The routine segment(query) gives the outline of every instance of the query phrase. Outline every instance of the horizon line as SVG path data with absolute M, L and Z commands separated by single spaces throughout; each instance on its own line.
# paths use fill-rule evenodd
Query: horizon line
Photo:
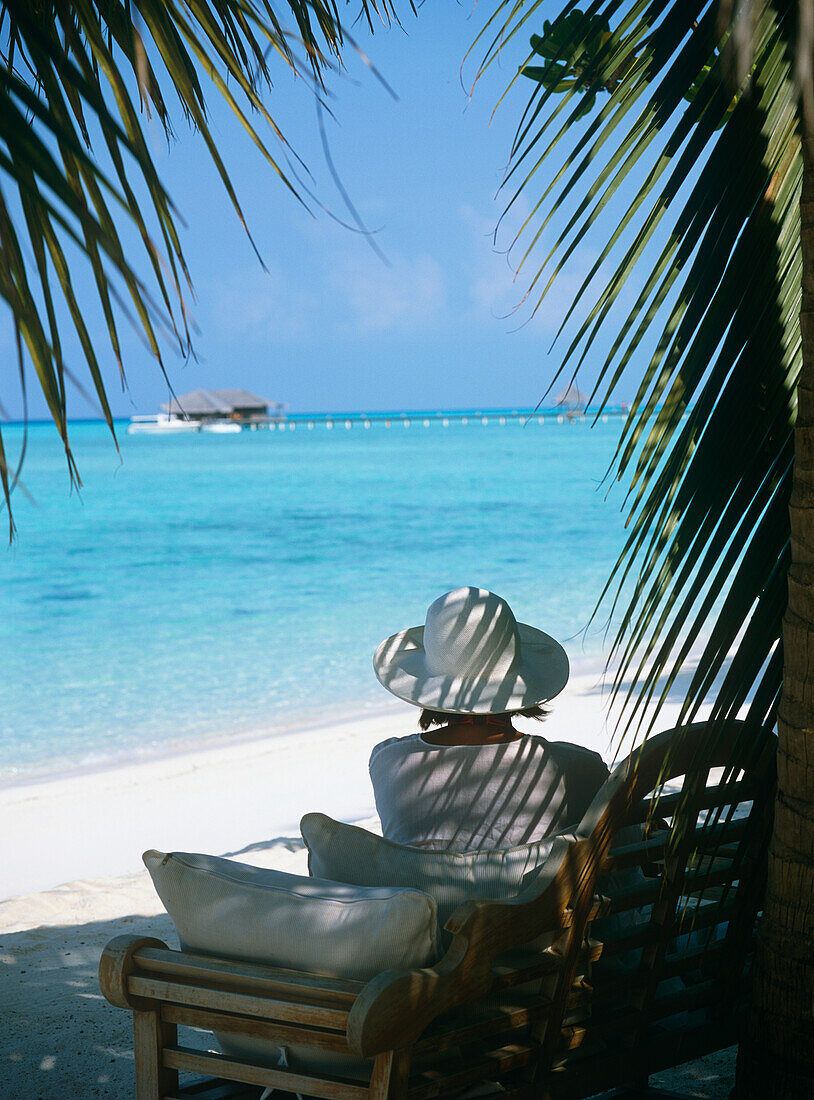
M 384 416 L 395 418 L 424 416 L 467 415 L 473 416 L 499 414 L 515 416 L 574 411 L 574 405 L 555 404 L 534 406 L 502 406 L 440 407 L 381 409 L 365 408 L 315 411 L 311 410 L 296 411 L 290 410 L 284 415 L 285 419 L 314 418 L 326 419 L 347 417 Z M 55 423 L 51 417 L 0 419 L 0 426 L 46 425 Z M 625 402 L 609 405 L 588 405 L 579 410 L 583 414 L 629 410 L 629 404 Z M 108 424 L 102 416 L 67 417 L 67 424 Z M 143 414 L 115 414 L 113 422 L 129 422 L 132 418 Z

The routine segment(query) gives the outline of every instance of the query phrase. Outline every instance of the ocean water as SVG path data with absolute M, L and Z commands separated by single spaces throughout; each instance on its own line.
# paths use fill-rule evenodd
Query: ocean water
M 28 496 L 15 493 L 16 542 L 0 551 L 0 779 L 8 780 L 267 729 L 277 729 L 333 711 L 375 706 L 388 698 L 373 676 L 370 657 L 379 641 L 390 632 L 421 622 L 428 603 L 448 588 L 468 583 L 490 588 L 508 598 L 517 615 L 562 639 L 574 664 L 601 659 L 604 618 L 584 631 L 622 541 L 621 494 L 602 485 L 621 426 L 618 417 L 602 422 L 501 422 L 490 414 L 489 423 L 392 422 L 327 429 L 321 420 L 309 431 L 304 417 L 291 430 L 230 435 L 128 436 L 120 424 L 121 462 L 104 425 L 76 423 L 72 441 L 84 484 L 80 494 L 69 492 L 64 456 L 51 425 L 31 425 L 23 479 Z M 19 448 L 23 429 L 7 425 L 3 435 L 11 455 Z

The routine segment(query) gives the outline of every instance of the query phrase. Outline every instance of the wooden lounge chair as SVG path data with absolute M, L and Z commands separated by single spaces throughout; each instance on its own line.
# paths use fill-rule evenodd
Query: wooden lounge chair
M 365 984 L 179 952 L 156 940 L 120 936 L 108 945 L 100 963 L 100 985 L 110 1003 L 134 1011 L 137 1099 L 257 1097 L 264 1086 L 328 1100 L 422 1100 L 450 1096 L 482 1082 L 499 1082 L 510 1098 L 581 1098 L 618 1086 L 645 1084 L 650 1074 L 737 1042 L 747 994 L 756 920 L 761 907 L 773 800 L 774 734 L 757 730 L 757 748 L 736 773 L 709 780 L 710 769 L 729 767 L 738 729 L 720 735 L 702 723 L 686 729 L 679 745 L 668 731 L 655 737 L 614 770 L 581 824 L 575 841 L 559 840 L 544 868 L 518 897 L 505 901 L 472 900 L 459 908 L 446 924 L 452 942 L 435 967 L 409 972 L 387 971 Z M 178 1026 L 232 1033 L 369 1059 L 369 1078 L 361 1080 L 258 1064 L 178 1044 Z M 633 872 L 630 885 L 610 898 L 601 893 L 609 873 Z M 543 934 L 553 946 L 532 952 L 523 946 Z M 209 1079 L 181 1086 L 178 1073 L 209 1074 Z M 652 792 L 678 776 L 682 785 L 653 799 Z

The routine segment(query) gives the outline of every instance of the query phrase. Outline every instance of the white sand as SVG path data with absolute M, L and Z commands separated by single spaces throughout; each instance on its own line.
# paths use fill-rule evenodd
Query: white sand
M 384 737 L 405 731 L 405 717 L 399 704 L 358 722 L 233 743 L 0 790 L 0 835 L 3 852 L 0 898 L 49 889 L 66 881 L 131 873 L 141 869 L 141 853 L 147 849 L 203 851 L 225 855 L 279 837 L 299 837 L 299 821 L 305 812 L 318 809 L 339 819 L 349 821 L 374 815 L 374 802 L 366 767 L 371 747 Z
M 173 930 L 141 866 L 140 855 L 146 848 L 211 852 L 298 873 L 307 873 L 298 824 L 303 813 L 316 810 L 375 829 L 374 803 L 366 766 L 372 746 L 384 738 L 415 730 L 416 709 L 394 701 L 356 721 L 236 743 L 0 790 L 0 937 L 0 1016 L 4 1024 L 0 1047 L 0 1097 L 28 1096 L 56 1100 L 98 1096 L 126 1098 L 133 1095 L 130 1015 L 105 1003 L 95 982 L 98 959 L 109 938 L 125 932 L 144 932 L 176 944 Z M 545 728 L 546 736 L 587 745 L 611 760 L 610 743 L 598 674 L 588 671 L 574 675 Z M 731 1054 L 722 1054 L 661 1077 L 663 1081 L 699 1097 L 725 1097 L 731 1084 Z M 658 725 L 666 728 L 678 713 L 676 701 L 664 710 Z

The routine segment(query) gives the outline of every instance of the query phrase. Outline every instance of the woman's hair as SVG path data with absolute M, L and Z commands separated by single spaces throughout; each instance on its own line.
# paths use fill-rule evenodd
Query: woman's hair
M 422 709 L 418 722 L 420 730 L 425 731 L 434 726 L 444 725 L 453 720 L 457 715 L 426 709 Z M 550 711 L 538 705 L 515 711 L 507 712 L 497 715 L 488 715 L 488 717 L 512 718 L 519 717 L 544 721 L 549 715 Z

